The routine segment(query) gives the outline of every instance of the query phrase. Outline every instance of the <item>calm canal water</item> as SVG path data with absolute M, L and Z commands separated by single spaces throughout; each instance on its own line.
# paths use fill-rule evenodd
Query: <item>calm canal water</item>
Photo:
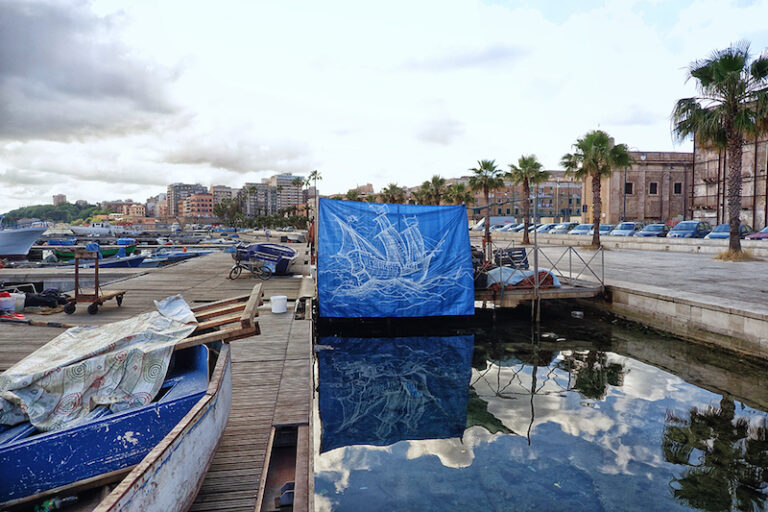
M 516 510 L 601 511 L 768 510 L 768 444 L 766 436 L 768 401 L 768 366 L 672 338 L 647 333 L 637 327 L 615 325 L 587 313 L 583 320 L 555 316 L 550 310 L 539 332 L 533 332 L 524 315 L 504 317 L 493 327 L 441 332 L 439 336 L 410 336 L 369 338 L 322 336 L 319 343 L 333 349 L 318 351 L 315 450 L 315 510 L 364 511 L 417 510 L 421 511 Z

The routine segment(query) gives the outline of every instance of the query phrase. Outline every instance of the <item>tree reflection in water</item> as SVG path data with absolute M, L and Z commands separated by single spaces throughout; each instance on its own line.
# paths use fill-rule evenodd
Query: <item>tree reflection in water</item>
M 734 400 L 723 395 L 719 408 L 710 406 L 704 409 L 692 408 L 687 419 L 676 416 L 673 412 L 667 411 L 662 441 L 662 447 L 665 459 L 669 462 L 687 467 L 678 478 L 673 478 L 670 484 L 674 497 L 692 507 L 711 512 L 735 510 L 742 511 L 764 510 L 768 496 L 768 444 L 766 438 L 765 418 L 756 418 L 752 423 L 745 417 L 736 417 Z
M 574 381 L 570 388 L 579 392 L 584 398 L 602 400 L 606 398 L 608 386 L 619 386 L 623 385 L 626 370 L 622 364 L 614 362 L 608 362 L 606 353 L 598 350 L 588 350 L 586 351 L 574 351 L 564 356 L 562 360 L 557 363 L 558 368 L 565 370 L 574 375 Z

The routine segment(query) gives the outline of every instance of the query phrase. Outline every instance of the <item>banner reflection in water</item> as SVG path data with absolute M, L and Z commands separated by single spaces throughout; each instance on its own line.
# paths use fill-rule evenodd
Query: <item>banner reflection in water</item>
M 451 337 L 376 338 L 321 338 L 320 343 L 333 349 L 318 351 L 319 381 L 319 411 L 322 424 L 321 453 L 343 446 L 363 444 L 385 446 L 404 440 L 431 439 L 458 437 L 464 434 L 474 339 L 472 335 Z

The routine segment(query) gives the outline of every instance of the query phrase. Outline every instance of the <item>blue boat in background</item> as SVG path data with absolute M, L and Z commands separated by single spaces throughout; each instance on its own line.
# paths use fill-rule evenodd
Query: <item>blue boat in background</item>
M 27 422 L 12 427 L 0 426 L 0 467 L 14 471 L 0 471 L 0 503 L 19 500 L 52 489 L 65 486 L 136 465 L 170 432 L 206 393 L 209 373 L 209 350 L 204 344 L 175 352 L 166 378 L 154 402 L 119 413 L 111 413 L 108 407 L 98 407 L 91 412 L 86 422 L 73 427 L 42 433 Z
M 75 245 L 77 242 L 77 237 L 70 237 L 72 238 L 58 239 L 51 239 L 46 242 L 46 245 L 67 246 Z
M 232 258 L 239 262 L 244 263 L 258 261 L 267 265 L 276 275 L 287 274 L 296 257 L 297 252 L 290 247 L 273 243 L 257 243 L 248 245 L 242 244 L 237 246 Z

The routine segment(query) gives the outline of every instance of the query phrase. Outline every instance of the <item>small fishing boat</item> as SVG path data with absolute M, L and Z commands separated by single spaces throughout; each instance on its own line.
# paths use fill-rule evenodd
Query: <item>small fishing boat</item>
M 240 262 L 246 262 L 258 260 L 262 263 L 267 264 L 274 274 L 287 274 L 297 255 L 296 250 L 290 247 L 273 243 L 256 243 L 248 245 L 242 244 L 238 245 L 233 255 L 234 260 Z
M 132 245 L 124 245 L 120 247 L 106 248 L 98 248 L 103 258 L 115 257 L 121 249 L 124 249 L 126 255 L 131 256 L 135 251 L 137 247 L 135 243 Z M 58 260 L 70 260 L 74 259 L 74 249 L 70 250 L 54 248 L 53 251 Z
M 169 265 L 184 260 L 212 253 L 214 251 L 200 250 L 174 250 L 165 248 L 161 248 L 156 250 L 140 264 L 141 267 L 146 268 L 152 268 Z
M 99 261 L 99 268 L 135 268 L 140 267 L 146 256 L 142 255 L 132 255 L 130 256 L 116 256 L 112 258 L 106 258 Z M 93 268 L 96 264 L 94 263 L 87 266 L 87 268 Z
M 232 396 L 231 357 L 228 341 L 260 333 L 256 317 L 262 289 L 259 283 L 250 294 L 210 303 L 191 309 L 198 321 L 191 335 L 172 338 L 174 352 L 159 391 L 148 403 L 117 412 L 103 406 L 93 408 L 84 419 L 71 426 L 49 431 L 40 431 L 28 422 L 0 429 L 0 467 L 15 469 L 0 472 L 0 508 L 31 507 L 45 499 L 77 499 L 79 510 L 112 511 L 151 510 L 180 511 L 189 509 L 205 476 L 227 422 Z M 82 406 L 65 395 L 54 413 L 67 413 L 70 408 Z M 101 353 L 107 361 L 127 363 L 120 352 Z M 88 377 L 68 366 L 63 371 L 71 381 Z M 153 362 L 149 361 L 139 371 L 141 378 L 148 378 Z M 226 315 L 216 312 L 226 305 Z

